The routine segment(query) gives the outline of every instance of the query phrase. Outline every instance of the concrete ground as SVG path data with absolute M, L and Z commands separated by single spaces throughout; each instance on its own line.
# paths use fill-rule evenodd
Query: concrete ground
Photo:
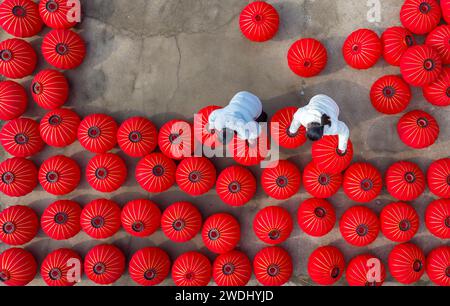
M 400 116 L 382 116 L 373 109 L 369 100 L 369 90 L 374 81 L 386 74 L 398 74 L 400 69 L 388 66 L 383 60 L 369 71 L 356 71 L 347 67 L 341 54 L 341 47 L 346 36 L 356 28 L 369 27 L 381 34 L 386 27 L 400 24 L 398 15 L 403 0 L 381 1 L 381 22 L 371 23 L 367 21 L 367 1 L 355 0 L 269 0 L 280 11 L 281 27 L 277 36 L 270 42 L 259 44 L 249 42 L 241 35 L 238 24 L 239 14 L 248 1 L 238 0 L 83 0 L 84 19 L 78 30 L 87 41 L 88 54 L 83 66 L 66 74 L 71 84 L 71 95 L 67 105 L 83 116 L 97 112 L 105 112 L 121 122 L 130 116 L 139 115 L 148 117 L 160 126 L 168 120 L 178 118 L 191 119 L 197 110 L 209 104 L 225 105 L 237 91 L 248 90 L 260 96 L 269 115 L 286 106 L 305 104 L 315 94 L 324 93 L 334 97 L 341 107 L 342 119 L 350 125 L 355 151 L 355 160 L 372 162 L 384 172 L 393 161 L 405 159 L 418 162 L 424 171 L 433 160 L 448 156 L 450 149 L 450 109 L 438 109 L 425 102 L 420 90 L 414 89 L 414 99 L 408 109 L 422 109 L 434 115 L 442 126 L 439 141 L 429 149 L 418 151 L 407 148 L 398 138 L 395 127 Z M 233 209 L 221 202 L 214 190 L 199 198 L 192 198 L 184 194 L 176 187 L 163 194 L 153 195 L 142 191 L 135 181 L 133 173 L 137 161 L 118 153 L 126 159 L 129 169 L 129 178 L 124 187 L 109 196 L 92 191 L 85 180 L 74 193 L 62 198 L 77 200 L 83 205 L 93 199 L 107 196 L 123 205 L 129 200 L 142 197 L 154 200 L 163 209 L 175 201 L 184 200 L 195 202 L 205 217 L 218 212 L 231 212 L 241 221 L 242 236 L 239 248 L 252 257 L 265 245 L 257 240 L 251 228 L 252 219 L 259 209 L 271 205 L 279 205 L 288 209 L 294 218 L 299 203 L 310 196 L 302 188 L 298 195 L 287 201 L 275 201 L 267 198 L 260 187 L 254 200 L 243 208 Z M 205 249 L 199 236 L 189 243 L 178 245 L 168 241 L 160 231 L 147 239 L 132 238 L 121 230 L 116 236 L 105 241 L 94 241 L 83 233 L 68 241 L 56 242 L 49 239 L 41 232 L 26 248 L 32 252 L 40 263 L 51 250 L 63 247 L 73 248 L 83 255 L 93 246 L 100 243 L 115 243 L 130 257 L 137 250 L 146 246 L 159 246 L 168 251 L 172 259 L 187 251 L 200 250 L 214 260 L 214 255 Z M 320 239 L 309 238 L 296 227 L 291 237 L 283 246 L 292 254 L 295 270 L 290 285 L 311 285 L 306 269 L 308 256 L 318 246 L 330 244 L 338 246 L 345 254 L 347 261 L 357 254 L 372 252 L 385 261 L 394 244 L 381 235 L 371 246 L 361 249 L 349 246 L 341 237 L 337 226 L 329 235 Z M 326 44 L 330 59 L 327 68 L 320 76 L 310 79 L 300 79 L 289 70 L 286 60 L 287 50 L 292 43 L 301 37 L 314 37 Z M 30 195 L 18 200 L 0 196 L 1 208 L 16 204 L 29 205 L 41 215 L 45 208 L 56 199 L 39 188 Z M 61 150 L 48 147 L 32 159 L 38 163 L 53 155 L 62 154 L 75 158 L 83 168 L 93 155 L 84 151 L 78 143 Z M 414 241 L 427 252 L 446 242 L 435 238 L 428 233 L 423 223 Z M 294 161 L 303 169 L 310 160 L 310 143 L 299 150 L 283 151 L 281 155 Z M 341 191 L 330 200 L 335 206 L 339 217 L 354 204 Z M 421 198 L 412 203 L 423 219 L 424 210 L 433 197 L 428 190 Z M 379 200 L 367 205 L 378 212 L 393 199 L 384 190 Z M 39 119 L 45 114 L 31 101 L 26 116 Z M 218 171 L 233 163 L 229 160 L 214 160 Z M 127 274 L 116 285 L 133 285 Z M 37 39 L 31 39 L 37 50 L 47 29 Z M 39 69 L 47 67 L 41 56 Z M 42 285 L 43 281 L 38 277 L 32 284 Z M 419 284 L 429 284 L 426 275 Z M 261 171 L 256 167 L 251 170 L 258 176 Z M 6 39 L 7 35 L 2 30 L 0 40 Z M 395 285 L 390 275 L 387 284 Z M 0 151 L 2 161 L 7 154 Z M 24 84 L 28 86 L 31 80 L 24 80 Z M 93 284 L 85 279 L 84 285 Z M 170 279 L 165 284 L 173 284 Z

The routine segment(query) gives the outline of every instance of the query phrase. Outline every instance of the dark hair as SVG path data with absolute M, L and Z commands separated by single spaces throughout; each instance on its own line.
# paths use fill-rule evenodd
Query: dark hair
M 309 124 L 308 123 L 307 132 L 307 138 L 312 141 L 316 141 L 320 140 L 323 136 L 324 132 L 324 126 L 317 122 L 313 122 Z

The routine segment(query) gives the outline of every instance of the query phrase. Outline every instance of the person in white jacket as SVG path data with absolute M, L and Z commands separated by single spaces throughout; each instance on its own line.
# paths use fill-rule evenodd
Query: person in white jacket
M 220 137 L 223 143 L 228 140 L 223 138 L 226 137 L 227 130 L 237 134 L 239 138 L 243 140 L 254 141 L 260 136 L 260 127 L 258 122 L 263 122 L 267 121 L 267 116 L 263 111 L 262 103 L 256 95 L 245 91 L 238 93 L 233 97 L 228 106 L 217 110 L 211 113 L 208 119 L 209 127 L 210 130 L 214 129 L 218 132 L 223 132 Z
M 325 135 L 338 135 L 339 141 L 339 150 L 343 153 L 347 151 L 348 140 L 350 135 L 349 127 L 343 122 L 339 120 L 340 109 L 336 102 L 328 96 L 320 94 L 315 96 L 311 99 L 309 104 L 301 108 L 295 113 L 293 121 L 290 127 L 289 132 L 293 135 L 297 133 L 301 126 L 305 127 L 307 131 L 307 137 L 312 141 L 318 141 Z

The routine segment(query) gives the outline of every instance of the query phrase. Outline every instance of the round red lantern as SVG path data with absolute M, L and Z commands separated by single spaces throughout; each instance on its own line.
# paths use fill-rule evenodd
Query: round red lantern
M 217 177 L 215 168 L 212 162 L 208 159 L 204 157 L 190 157 L 181 161 L 177 168 L 176 173 L 176 181 L 180 189 L 188 194 L 192 196 L 198 196 L 202 195 L 206 193 L 213 188 Z
M 69 281 L 68 276 L 72 271 L 73 267 L 72 265 L 77 261 L 81 270 L 82 259 L 78 253 L 70 249 L 62 248 L 63 249 L 58 249 L 52 252 L 46 256 L 41 266 L 40 272 L 43 279 L 48 286 L 62 287 L 67 286 L 72 286 L 77 283 L 73 281 Z M 80 272 L 80 278 L 81 276 L 81 271 Z
M 38 171 L 36 167 L 32 161 L 22 158 L 15 158 L 7 159 L 0 164 L 0 191 L 6 195 L 10 197 L 21 197 L 26 195 L 32 192 L 38 183 Z
M 382 44 L 380 39 L 377 34 L 373 31 L 369 29 L 359 29 L 351 34 L 346 40 L 343 47 L 343 54 L 344 58 L 348 65 L 355 69 L 368 69 L 375 65 L 378 61 L 382 54 Z
M 84 264 L 84 269 L 87 277 L 96 284 L 107 285 L 115 283 L 123 274 L 125 270 L 125 265 L 126 259 L 123 253 L 120 249 L 113 245 L 102 244 L 94 247 L 89 251 L 85 257 Z
M 246 6 L 240 15 L 239 23 L 242 34 L 251 41 L 256 42 L 264 42 L 273 38 L 278 31 L 279 25 L 279 15 L 276 9 L 268 3 L 261 1 L 255 1 Z
M 130 235 L 143 238 L 151 235 L 160 227 L 161 221 L 161 212 L 157 205 L 153 202 L 149 200 L 143 199 L 129 201 L 122 210 L 121 217 L 122 226 Z
M 312 162 L 308 164 L 304 170 L 303 177 L 303 183 L 305 188 L 308 193 L 317 198 L 328 198 L 332 196 L 337 193 L 342 184 L 343 179 L 342 174 L 338 173 L 334 174 L 319 170 L 317 166 Z
M 32 96 L 35 102 L 41 107 L 47 110 L 53 110 L 61 107 L 67 101 L 69 94 L 69 85 L 67 80 L 64 75 L 60 72 L 52 69 L 48 69 L 40 72 L 35 76 L 32 82 L 31 86 L 31 90 Z
M 408 113 L 403 116 L 399 121 L 397 127 L 398 133 L 400 138 L 404 143 L 410 147 L 417 149 L 421 149 L 426 148 L 434 144 L 439 137 L 440 129 L 438 123 L 434 117 L 427 113 L 419 110 L 415 110 Z
M 40 166 L 38 178 L 41 185 L 45 191 L 51 194 L 59 196 L 68 194 L 75 190 L 79 184 L 81 177 L 81 172 L 80 168 L 76 162 L 70 158 L 60 155 L 47 159 L 42 165 Z
M 386 183 L 388 192 L 395 198 L 402 201 L 411 201 L 417 198 L 424 192 L 426 183 L 425 182 L 425 176 L 419 166 L 414 163 L 406 161 L 401 161 L 394 164 L 387 170 L 386 175 Z
M 55 29 L 66 29 L 74 27 L 78 23 L 74 19 L 70 20 L 69 17 L 77 17 L 73 15 L 73 7 L 65 0 L 43 0 L 39 2 L 39 12 L 42 19 L 45 24 L 49 27 Z
M 231 166 L 222 171 L 217 179 L 216 188 L 217 193 L 223 202 L 231 206 L 242 206 L 249 202 L 252 199 L 256 192 L 256 180 L 251 171 L 243 167 L 239 166 Z
M 127 168 L 125 162 L 118 155 L 110 153 L 104 153 L 96 156 L 90 160 L 86 168 L 86 178 L 90 186 L 96 190 L 105 193 L 113 192 L 119 189 L 125 182 L 127 177 Z
M 369 245 L 377 239 L 379 233 L 380 227 L 379 221 L 377 215 L 373 211 L 366 207 L 360 206 L 353 206 L 345 212 L 341 218 L 339 226 L 342 237 L 350 244 L 354 246 L 361 247 Z
M 222 254 L 230 251 L 234 249 L 239 242 L 241 234 L 240 225 L 238 221 L 232 216 L 228 214 L 223 213 L 219 213 L 211 216 L 205 220 L 202 230 L 202 238 L 205 245 L 209 250 L 213 252 L 218 254 Z
M 270 124 L 271 134 L 271 138 L 280 146 L 287 149 L 295 149 L 303 145 L 307 140 L 306 135 L 306 131 L 305 127 L 301 126 L 297 133 L 293 134 L 289 131 L 292 121 L 293 123 L 294 115 L 297 112 L 298 108 L 294 107 L 288 107 L 280 110 L 275 113 L 271 120 Z
M 194 150 L 194 130 L 192 124 L 185 121 L 179 120 L 172 120 L 163 125 L 160 130 L 158 137 L 158 144 L 160 149 L 163 154 L 172 159 L 181 160 L 187 157 L 191 157 Z
M 274 206 L 269 206 L 259 211 L 255 217 L 253 223 L 253 229 L 256 235 L 259 239 L 265 243 L 273 245 L 280 244 L 287 240 L 290 236 L 292 232 L 293 228 L 293 222 L 291 217 L 288 211 L 282 207 Z
M 353 158 L 353 146 L 351 141 L 349 139 L 347 150 L 346 152 L 342 152 L 338 149 L 339 141 L 338 136 L 325 136 L 320 140 L 313 143 L 312 150 L 312 154 L 313 160 L 319 170 L 334 174 L 339 173 L 345 170 L 350 164 Z
M 176 177 L 176 166 L 175 162 L 161 153 L 153 153 L 148 155 L 139 161 L 136 167 L 136 173 L 135 171 L 136 180 L 143 189 L 151 193 L 160 193 L 165 191 L 174 185 Z
M 301 173 L 297 166 L 293 163 L 289 161 L 285 160 L 281 160 L 273 163 L 263 170 L 261 178 L 261 183 L 263 188 L 267 195 L 275 199 L 280 200 L 285 200 L 290 198 L 293 196 L 299 191 L 301 183 Z
M 445 21 L 448 25 L 450 22 L 450 0 L 440 0 L 441 10 L 442 8 L 442 14 Z
M 388 262 L 390 272 L 394 279 L 398 281 L 399 283 L 407 285 L 412 284 L 420 280 L 423 275 L 425 271 L 425 256 L 423 252 L 417 245 L 410 243 L 406 243 L 395 246 L 389 255 Z
M 133 281 L 142 286 L 154 286 L 160 284 L 166 279 L 170 272 L 171 262 L 167 253 L 161 249 L 156 247 L 147 247 L 136 252 L 132 257 L 129 263 L 129 274 Z
M 415 34 L 422 35 L 426 34 L 433 30 L 439 23 L 441 18 L 441 10 L 439 4 L 436 0 L 406 0 L 403 5 L 400 12 L 400 19 L 403 25 L 409 30 Z
M 439 286 L 450 286 L 450 246 L 442 246 L 433 250 L 428 254 L 426 262 L 426 271 L 429 277 L 432 282 Z
M 200 211 L 192 204 L 188 202 L 178 202 L 171 205 L 163 212 L 161 220 L 161 228 L 165 235 L 172 241 L 180 243 L 186 242 L 192 239 L 200 232 L 202 225 L 202 217 Z
M 450 105 L 450 68 L 446 67 L 436 81 L 431 83 L 423 88 L 423 94 L 426 100 L 430 103 L 435 106 L 444 107 Z
M 289 281 L 293 273 L 293 268 L 292 259 L 288 252 L 281 247 L 274 246 L 270 247 L 267 247 L 258 252 L 254 258 L 253 265 L 253 269 L 258 282 L 265 286 L 279 286 L 283 285 Z
M 27 42 L 23 40 L 19 39 L 9 39 L 0 43 L 0 74 L 4 75 L 5 77 L 13 79 L 20 79 L 32 74 L 35 69 L 37 62 L 37 57 L 36 53 L 31 45 Z
M 15 82 L 11 81 L 0 81 L 0 120 L 6 121 L 14 119 L 19 117 L 26 111 L 28 103 L 27 100 L 27 95 L 25 89 L 19 84 Z
M 349 198 L 354 201 L 362 203 L 372 202 L 380 193 L 382 189 L 383 183 L 381 174 L 377 168 L 372 165 L 368 163 L 355 163 L 349 167 L 346 171 L 344 175 L 343 187 L 344 191 Z
M 31 241 L 37 234 L 39 227 L 39 221 L 35 212 L 30 208 L 26 206 L 17 205 L 4 209 L 0 214 L 0 240 L 4 243 L 13 246 L 17 246 L 25 244 Z
M 141 117 L 133 117 L 126 120 L 118 129 L 117 138 L 118 143 L 122 151 L 126 154 L 132 157 L 142 157 L 153 152 L 157 146 L 158 132 L 156 126 L 148 119 Z
M 390 115 L 402 112 L 407 108 L 410 103 L 412 96 L 410 86 L 400 77 L 393 75 L 388 75 L 382 77 L 375 82 L 371 88 L 370 97 L 372 105 L 378 112 Z
M 435 236 L 441 239 L 450 239 L 450 199 L 438 199 L 430 203 L 425 212 L 425 222 L 426 226 L 431 233 Z
M 346 277 L 347 281 L 350 286 L 382 286 L 386 278 L 386 270 L 384 265 L 380 259 L 370 254 L 363 254 L 355 257 L 350 261 L 347 267 L 346 273 Z
M 36 154 L 41 151 L 45 144 L 41 138 L 39 132 L 39 124 L 34 120 L 26 118 L 17 118 L 5 124 L 0 133 L 0 141 L 5 151 L 14 156 L 19 157 L 28 157 Z
M 82 209 L 80 219 L 80 223 L 83 230 L 91 237 L 95 239 L 105 239 L 110 237 L 117 233 L 121 225 L 121 211 L 119 206 L 113 201 L 105 199 L 98 199 L 92 201 Z
M 338 281 L 342 276 L 344 272 L 345 268 L 345 261 L 344 256 L 341 251 L 337 248 L 332 246 L 325 246 L 317 248 L 310 256 L 308 262 L 308 273 L 312 280 L 317 284 L 327 286 L 332 285 Z
M 209 129 L 209 118 L 212 113 L 216 110 L 223 108 L 215 105 L 211 105 L 201 109 L 194 117 L 194 136 L 197 141 L 210 148 L 214 149 L 219 142 L 218 137 L 219 134 L 213 129 Z
M 450 64 L 450 46 L 449 42 L 450 38 L 450 25 L 441 25 L 436 28 L 427 36 L 425 44 L 432 47 L 437 51 L 440 56 L 442 60 L 443 64 Z
M 435 161 L 431 164 L 428 170 L 427 177 L 428 185 L 431 192 L 435 195 L 441 198 L 450 198 L 450 158 L 446 158 Z
M 39 15 L 38 6 L 34 1 L 28 0 L 5 0 L 0 5 L 0 26 L 8 33 L 17 37 L 32 37 L 39 33 L 42 29 L 43 23 Z
M 402 243 L 410 241 L 414 237 L 418 230 L 420 225 L 419 217 L 416 211 L 413 207 L 408 204 L 401 202 L 392 203 L 384 207 L 380 215 L 381 230 L 384 236 L 390 240 L 395 242 Z
M 242 252 L 234 250 L 224 254 L 219 255 L 215 260 L 213 264 L 212 270 L 213 274 L 213 278 L 215 282 L 218 286 L 246 286 L 250 280 L 252 274 L 252 270 L 251 263 L 247 255 Z
M 401 58 L 406 51 L 412 46 L 416 45 L 416 40 L 412 33 L 408 30 L 402 27 L 395 26 L 389 28 L 383 32 L 381 39 L 383 46 L 383 55 L 385 60 L 391 65 L 396 66 L 400 66 Z
M 302 77 L 306 78 L 315 76 L 321 73 L 326 66 L 328 59 L 327 51 L 323 44 L 317 40 L 312 38 L 305 38 L 297 41 L 291 46 L 288 52 L 288 64 L 291 70 L 296 74 Z
M 53 30 L 46 34 L 42 43 L 42 53 L 46 61 L 51 65 L 59 69 L 74 69 L 81 65 L 86 55 L 86 46 L 84 40 L 76 33 L 67 29 L 61 29 L 59 30 Z
M 87 150 L 91 152 L 99 154 L 101 153 L 105 153 L 110 150 L 113 149 L 117 142 L 117 132 L 118 128 L 116 123 L 113 118 L 107 115 L 103 114 L 91 114 L 83 119 L 78 129 L 78 139 L 81 145 Z
M 336 221 L 336 215 L 335 211 L 333 207 L 327 200 L 321 199 L 312 198 L 306 200 L 300 204 L 297 214 L 297 219 L 299 226 L 304 232 L 310 236 L 316 237 L 320 237 L 324 236 L 330 232 L 334 228 Z
M 411 85 L 421 87 L 428 85 L 438 79 L 443 69 L 442 61 L 438 53 L 432 47 L 424 45 L 418 45 L 410 48 L 406 51 L 401 60 L 400 68 L 404 80 Z
M 41 218 L 41 227 L 47 236 L 55 240 L 67 240 L 77 235 L 81 231 L 80 218 L 82 210 L 79 204 L 76 202 L 68 200 L 60 200 L 53 203 L 46 208 Z
M 31 253 L 23 249 L 19 248 L 11 248 L 6 250 L 0 254 L 0 282 L 8 286 L 24 286 L 31 282 L 34 278 L 37 272 L 37 265 L 36 261 Z
M 198 252 L 188 252 L 178 257 L 173 264 L 172 269 L 172 278 L 176 286 L 207 286 L 211 280 L 212 270 L 211 263 L 207 257 L 202 254 Z
M 77 131 L 81 121 L 78 115 L 73 111 L 69 109 L 58 109 L 49 112 L 41 119 L 40 126 L 40 135 L 43 140 L 47 145 L 60 148 L 68 146 L 75 142 L 77 138 Z
M 251 143 L 249 141 L 240 139 L 238 135 L 235 135 L 232 141 L 228 144 L 229 151 L 233 153 L 233 158 L 235 162 L 243 166 L 255 166 L 260 164 L 266 158 L 269 153 L 269 149 L 270 145 L 266 132 L 262 131 L 259 137 L 255 142 Z

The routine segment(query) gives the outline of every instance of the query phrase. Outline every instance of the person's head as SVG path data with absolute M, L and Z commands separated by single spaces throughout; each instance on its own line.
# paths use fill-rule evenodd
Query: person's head
M 321 123 L 315 122 L 311 122 L 313 123 L 309 123 L 307 127 L 307 138 L 311 141 L 316 141 L 320 140 L 323 136 L 324 132 L 324 127 Z

